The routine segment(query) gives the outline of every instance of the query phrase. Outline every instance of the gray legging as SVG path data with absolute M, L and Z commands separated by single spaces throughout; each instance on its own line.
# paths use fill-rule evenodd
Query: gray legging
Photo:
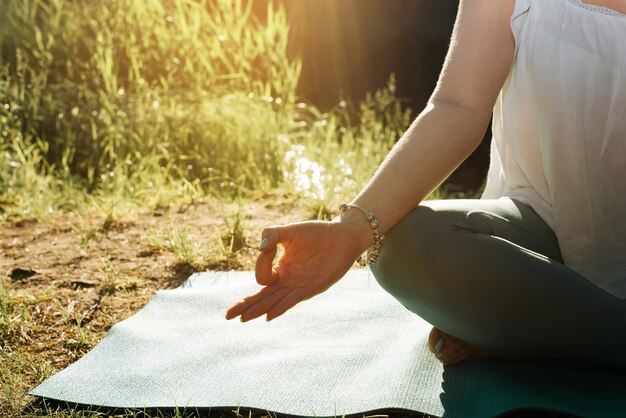
M 626 302 L 604 291 L 563 264 L 557 240 L 549 226 L 528 206 L 514 200 L 505 198 L 496 200 L 452 200 L 423 202 L 388 232 L 378 263 L 370 267 L 379 283 L 406 307 L 446 333 L 489 350 L 530 358 L 563 360 L 610 365 L 626 366 Z

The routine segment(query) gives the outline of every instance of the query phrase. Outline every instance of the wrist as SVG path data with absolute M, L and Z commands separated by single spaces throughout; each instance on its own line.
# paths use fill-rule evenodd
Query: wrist
M 351 235 L 355 240 L 359 249 L 359 254 L 365 251 L 372 246 L 373 240 L 373 235 L 371 226 L 365 214 L 357 210 L 347 210 L 332 220 L 338 223 L 345 228 L 347 233 Z

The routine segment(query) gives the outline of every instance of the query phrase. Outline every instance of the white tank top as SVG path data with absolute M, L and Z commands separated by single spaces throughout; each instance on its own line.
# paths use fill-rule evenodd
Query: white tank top
M 553 230 L 557 236 L 565 264 L 605 290 L 626 300 L 626 15 L 603 7 L 587 5 L 580 0 L 517 0 L 511 22 L 516 47 L 514 63 L 494 108 L 491 162 L 483 198 L 511 197 L 531 206 Z

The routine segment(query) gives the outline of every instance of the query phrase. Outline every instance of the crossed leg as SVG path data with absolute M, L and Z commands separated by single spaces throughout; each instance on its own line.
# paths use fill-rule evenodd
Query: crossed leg
M 431 336 L 431 350 L 442 339 L 448 364 L 475 357 L 508 357 L 546 360 L 551 359 L 626 367 L 626 302 L 604 291 L 563 264 L 557 240 L 552 231 L 530 207 L 511 199 L 492 200 L 456 200 L 423 202 L 388 232 L 378 263 L 371 266 L 372 272 L 381 285 L 407 308 L 435 326 Z

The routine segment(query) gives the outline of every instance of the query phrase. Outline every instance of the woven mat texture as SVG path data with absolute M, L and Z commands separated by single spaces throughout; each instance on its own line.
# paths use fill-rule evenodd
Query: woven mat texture
M 412 411 L 447 417 L 489 417 L 520 407 L 539 407 L 589 417 L 626 417 L 626 374 L 500 362 L 471 362 L 444 369 L 428 350 L 426 343 L 430 326 L 382 290 L 368 270 L 353 270 L 336 285 L 323 294 L 300 304 L 283 316 L 269 323 L 261 319 L 245 323 L 224 320 L 224 312 L 230 304 L 258 289 L 252 272 L 210 272 L 193 275 L 181 288 L 160 291 L 148 305 L 131 317 L 115 325 L 98 345 L 81 359 L 35 388 L 30 394 L 44 399 L 99 409 L 170 409 L 174 408 L 228 410 L 238 407 L 297 416 L 331 417 L 375 412 Z

